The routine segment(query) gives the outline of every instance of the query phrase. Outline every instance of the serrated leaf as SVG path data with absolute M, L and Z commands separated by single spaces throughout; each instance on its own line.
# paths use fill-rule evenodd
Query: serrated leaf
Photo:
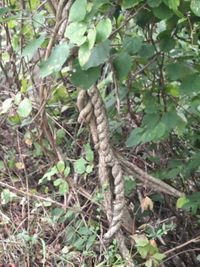
M 74 43 L 80 46 L 81 45 L 85 42 L 87 38 L 84 35 L 87 29 L 87 25 L 85 23 L 77 22 L 72 22 L 67 28 L 65 32 L 65 37 L 69 38 L 70 42 L 73 43 Z
M 34 40 L 28 43 L 28 45 L 23 49 L 22 56 L 27 57 L 29 61 L 30 60 L 31 60 L 34 55 L 39 47 L 41 46 L 45 39 L 45 34 L 42 34 L 41 36 Z
M 108 38 L 112 31 L 112 24 L 110 19 L 109 18 L 105 18 L 107 19 L 100 20 L 96 27 L 96 41 L 98 42 L 102 42 L 106 40 Z
M 17 112 L 20 117 L 24 118 L 28 117 L 32 110 L 32 104 L 30 100 L 31 99 L 25 98 L 20 102 L 20 103 L 18 107 Z
M 200 1 L 198 0 L 191 0 L 191 2 L 190 7 L 193 12 L 195 15 L 200 17 Z
M 84 20 L 86 13 L 87 4 L 87 0 L 76 0 L 71 7 L 69 14 L 69 21 L 75 22 L 79 22 L 83 20 Z
M 67 43 L 63 43 L 59 44 L 53 49 L 51 54 L 49 58 L 44 62 L 41 64 L 40 69 L 40 74 L 43 78 L 55 72 L 56 72 L 60 71 L 63 65 L 66 61 L 69 55 L 72 45 Z
M 96 67 L 102 64 L 109 58 L 110 48 L 110 42 L 111 41 L 107 40 L 104 42 L 99 44 L 91 50 L 91 53 L 88 62 L 84 65 L 84 69 L 87 70 L 90 68 L 95 67 Z
M 83 174 L 85 172 L 86 168 L 86 163 L 88 163 L 84 160 L 86 159 L 81 158 L 77 160 L 76 160 L 74 164 L 74 167 L 75 171 L 79 174 Z
M 122 52 L 115 58 L 114 62 L 114 66 L 116 70 L 117 75 L 120 81 L 122 81 L 126 79 L 131 69 L 132 63 L 131 57 L 126 52 Z

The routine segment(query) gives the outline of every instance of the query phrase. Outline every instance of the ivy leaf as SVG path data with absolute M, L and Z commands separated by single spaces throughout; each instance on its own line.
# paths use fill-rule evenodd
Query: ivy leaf
M 96 28 L 96 41 L 99 42 L 105 41 L 109 36 L 111 34 L 112 30 L 112 24 L 110 19 L 108 18 L 101 20 L 100 21 L 97 25 Z
M 76 0 L 71 7 L 69 15 L 69 21 L 72 22 L 79 22 L 83 20 L 84 20 L 86 13 L 87 4 L 87 0 Z
M 61 43 L 54 48 L 50 56 L 46 61 L 41 64 L 40 69 L 40 74 L 43 78 L 55 72 L 56 72 L 60 71 L 63 65 L 66 61 L 69 55 L 72 45 L 67 43 Z
M 87 25 L 85 23 L 77 22 L 72 22 L 67 28 L 65 32 L 65 37 L 69 38 L 70 42 L 73 43 L 74 43 L 80 46 L 81 45 L 86 41 L 86 36 L 84 36 L 85 33 L 87 29 Z
M 85 71 L 86 70 L 92 67 L 96 67 L 102 64 L 108 59 L 110 50 L 110 42 L 111 41 L 107 40 L 104 42 L 99 44 L 95 47 L 92 49 L 91 54 L 88 61 L 84 66 Z
M 22 56 L 27 57 L 29 61 L 30 60 L 31 60 L 34 55 L 39 47 L 41 46 L 45 39 L 45 34 L 42 35 L 36 39 L 31 41 L 24 49 L 22 53 Z
M 127 78 L 128 74 L 129 73 L 131 69 L 132 63 L 131 57 L 126 52 L 122 52 L 115 58 L 114 63 L 114 64 L 116 71 L 117 75 L 120 81 L 122 81 Z
M 193 12 L 196 16 L 200 17 L 200 1 L 198 0 L 191 0 L 191 2 L 190 7 Z
M 24 118 L 28 117 L 32 110 L 32 104 L 30 100 L 31 99 L 25 98 L 20 102 L 20 103 L 18 107 L 17 112 L 20 117 Z

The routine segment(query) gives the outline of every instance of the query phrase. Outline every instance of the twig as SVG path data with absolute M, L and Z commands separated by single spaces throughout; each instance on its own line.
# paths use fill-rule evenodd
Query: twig
M 180 245 L 176 246 L 176 247 L 169 250 L 163 253 L 165 254 L 166 254 L 166 255 L 171 253 L 175 251 L 188 245 L 192 243 L 196 243 L 200 242 L 200 236 L 197 236 L 197 237 L 190 240 Z

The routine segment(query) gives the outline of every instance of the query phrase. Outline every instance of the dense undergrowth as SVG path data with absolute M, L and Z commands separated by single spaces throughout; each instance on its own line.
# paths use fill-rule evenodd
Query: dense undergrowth
M 118 266 L 148 266 L 200 266 L 200 216 L 199 212 L 200 200 L 200 125 L 200 76 L 199 45 L 200 5 L 197 0 L 152 0 L 94 1 L 78 0 L 74 1 L 2 0 L 0 5 L 0 195 L 0 266 L 79 266 L 83 267 Z M 103 237 L 109 226 L 104 205 L 107 188 L 100 186 L 98 174 L 99 159 L 88 126 L 78 123 L 79 112 L 76 105 L 79 89 L 88 90 L 92 85 L 97 85 L 106 107 L 109 123 L 111 143 L 126 159 L 148 173 L 172 186 L 184 194 L 179 198 L 153 190 L 149 184 L 140 181 L 137 176 L 124 174 L 126 204 L 128 214 L 121 230 L 130 255 L 130 263 L 123 257 L 119 248 L 120 244 L 114 238 L 108 245 L 104 241 Z

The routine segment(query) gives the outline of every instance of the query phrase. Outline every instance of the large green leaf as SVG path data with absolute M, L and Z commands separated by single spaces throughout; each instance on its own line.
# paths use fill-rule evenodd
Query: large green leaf
M 71 77 L 71 81 L 75 87 L 76 86 L 79 87 L 83 89 L 88 89 L 96 82 L 100 75 L 100 68 L 96 67 L 97 68 L 91 68 L 87 70 L 82 70 L 79 65 L 76 65 L 75 70 L 72 75 Z
M 107 19 L 100 20 L 96 27 L 96 41 L 99 42 L 105 41 L 109 36 L 111 34 L 112 30 L 112 24 L 110 19 L 109 18 L 105 18 Z
M 128 147 L 132 147 L 136 146 L 142 142 L 141 137 L 142 133 L 143 135 L 144 129 L 142 128 L 137 127 L 139 128 L 135 128 L 130 134 L 126 142 L 126 144 Z
M 51 54 L 49 58 L 41 64 L 40 69 L 40 73 L 41 77 L 45 77 L 55 72 L 56 72 L 60 71 L 63 65 L 66 61 L 69 55 L 70 51 L 70 50 L 72 47 L 72 45 L 67 43 L 62 43 L 58 45 L 53 49 Z
M 183 78 L 182 81 L 182 83 L 180 87 L 180 92 L 187 95 L 191 96 L 195 94 L 196 93 L 200 93 L 200 75 L 198 74 L 192 74 L 188 76 Z
M 129 72 L 130 72 L 132 64 L 132 61 L 130 55 L 127 54 L 129 53 L 124 52 L 120 52 L 122 53 L 118 54 L 114 61 L 114 66 L 116 70 L 117 75 L 120 81 L 123 81 L 127 77 Z
M 160 6 L 153 9 L 153 12 L 156 17 L 162 20 L 171 18 L 173 15 L 173 13 L 166 5 L 162 4 Z
M 70 10 L 69 17 L 69 21 L 74 22 L 78 22 L 82 21 L 85 18 L 87 5 L 87 0 L 76 0 L 73 4 Z
M 32 105 L 31 101 L 27 98 L 24 98 L 20 103 L 18 107 L 17 112 L 19 115 L 19 116 L 24 118 L 28 117 L 32 110 Z
M 180 4 L 180 0 L 164 0 L 164 2 L 169 8 L 173 10 L 177 10 L 177 8 L 178 8 Z
M 190 5 L 191 9 L 195 15 L 200 17 L 200 1 L 198 0 L 191 0 L 191 4 Z
M 140 36 L 136 36 L 138 37 L 126 37 L 123 42 L 123 46 L 126 51 L 131 54 L 135 54 L 136 53 L 141 49 L 143 41 L 143 38 Z
M 153 45 L 149 44 L 144 44 L 140 47 L 142 48 L 138 51 L 138 54 L 143 58 L 149 58 L 153 56 L 154 54 L 154 50 L 155 52 Z
M 29 43 L 24 49 L 22 53 L 22 56 L 27 57 L 29 61 L 30 60 L 31 60 L 38 48 L 41 46 L 45 39 L 45 34 L 42 34 L 41 36 L 36 39 L 35 39 L 30 42 Z
M 80 46 L 81 45 L 86 41 L 86 36 L 84 35 L 87 29 L 87 25 L 85 23 L 79 22 L 72 22 L 67 28 L 65 32 L 65 37 L 69 38 L 70 42 L 73 43 L 74 43 Z
M 186 77 L 186 76 L 194 73 L 195 71 L 190 64 L 183 62 L 175 62 L 177 63 L 172 63 L 166 66 L 166 71 L 167 77 L 171 80 L 181 80 Z
M 151 7 L 157 7 L 161 4 L 162 0 L 147 0 L 148 5 Z
M 92 49 L 91 54 L 88 61 L 84 66 L 85 71 L 86 70 L 92 67 L 94 67 L 98 66 L 102 64 L 109 58 L 110 50 L 110 42 L 111 41 L 107 40 L 102 43 L 98 44 L 97 46 Z

